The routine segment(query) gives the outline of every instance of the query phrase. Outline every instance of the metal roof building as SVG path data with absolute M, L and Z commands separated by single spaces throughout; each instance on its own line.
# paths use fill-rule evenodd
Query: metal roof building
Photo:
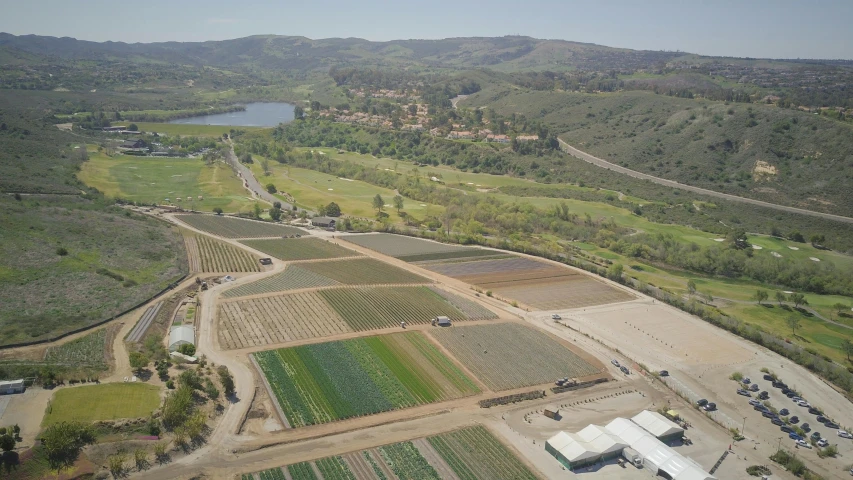
M 659 413 L 645 410 L 631 418 L 632 421 L 656 437 L 665 442 L 681 438 L 684 433 L 684 429 Z
M 169 337 L 169 348 L 170 352 L 176 351 L 182 344 L 190 344 L 195 345 L 194 328 L 188 325 L 179 325 L 181 326 L 172 327 Z
M 23 378 L 18 380 L 0 381 L 0 394 L 5 394 L 22 393 L 24 390 L 24 382 Z

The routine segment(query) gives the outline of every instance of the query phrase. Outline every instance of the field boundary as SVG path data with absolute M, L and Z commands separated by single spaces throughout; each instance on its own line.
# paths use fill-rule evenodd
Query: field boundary
M 254 354 L 247 355 L 250 359 L 253 367 L 260 378 L 262 379 L 264 386 L 271 401 L 283 426 L 287 429 L 293 430 L 295 428 L 290 425 L 279 404 L 265 374 L 263 372 L 257 363 Z M 248 416 L 248 409 L 247 414 Z

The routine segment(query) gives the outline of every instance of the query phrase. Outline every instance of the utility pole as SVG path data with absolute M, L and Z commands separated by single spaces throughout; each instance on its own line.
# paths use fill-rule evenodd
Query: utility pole
M 743 422 L 741 431 L 741 435 L 745 437 L 745 421 L 747 417 L 745 415 L 743 418 Z

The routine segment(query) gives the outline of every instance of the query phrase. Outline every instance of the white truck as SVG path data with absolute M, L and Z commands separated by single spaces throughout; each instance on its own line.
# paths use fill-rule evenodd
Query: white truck
M 642 460 L 640 456 L 637 451 L 629 447 L 625 447 L 622 452 L 622 455 L 626 460 L 632 464 L 637 468 L 642 468 Z

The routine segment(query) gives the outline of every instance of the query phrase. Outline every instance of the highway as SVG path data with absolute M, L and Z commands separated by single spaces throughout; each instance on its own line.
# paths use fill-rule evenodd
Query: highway
M 723 193 L 688 185 L 639 172 L 620 166 L 599 158 L 577 149 L 562 140 L 558 139 L 561 149 L 573 156 L 592 164 L 636 178 L 647 180 L 660 185 L 666 186 L 735 202 L 751 204 L 780 211 L 817 217 L 829 220 L 853 224 L 853 218 L 832 214 L 791 207 Z

